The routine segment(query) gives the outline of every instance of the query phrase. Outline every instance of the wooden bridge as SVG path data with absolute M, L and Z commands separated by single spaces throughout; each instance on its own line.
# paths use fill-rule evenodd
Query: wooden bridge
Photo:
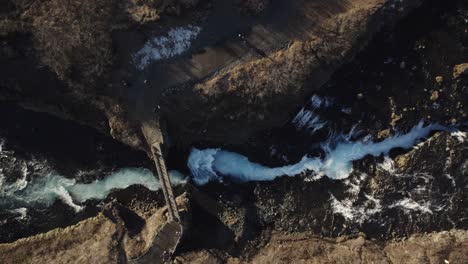
M 158 231 L 146 253 L 131 262 L 138 263 L 167 263 L 176 249 L 183 234 L 183 228 L 170 180 L 165 163 L 162 148 L 164 142 L 164 138 L 162 130 L 158 121 L 143 122 L 142 131 L 149 145 L 156 168 L 162 190 L 164 194 L 165 200 L 168 210 L 168 222 Z
M 160 182 L 164 195 L 167 207 L 168 207 L 169 217 L 171 221 L 180 222 L 180 218 L 177 207 L 171 184 L 170 179 L 167 172 L 167 167 L 166 169 L 164 158 L 162 153 L 160 144 L 156 143 L 151 146 L 151 150 L 156 167 Z

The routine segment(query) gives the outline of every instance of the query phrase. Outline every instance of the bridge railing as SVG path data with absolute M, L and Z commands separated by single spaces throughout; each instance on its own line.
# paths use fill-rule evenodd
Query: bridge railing
M 164 195 L 169 214 L 170 220 L 180 222 L 180 218 L 177 206 L 173 192 L 172 187 L 170 180 L 165 163 L 159 143 L 155 143 L 151 146 L 151 150 L 156 167 L 160 182 Z

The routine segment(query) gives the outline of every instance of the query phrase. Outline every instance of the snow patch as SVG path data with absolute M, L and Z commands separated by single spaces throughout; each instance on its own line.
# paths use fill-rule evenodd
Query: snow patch
M 189 25 L 185 27 L 177 27 L 172 29 L 164 36 L 158 36 L 147 42 L 143 47 L 143 48 L 133 55 L 133 59 L 137 67 L 141 70 L 154 61 L 170 58 L 181 54 L 189 49 L 192 41 L 197 37 L 201 30 L 201 28 L 196 26 Z

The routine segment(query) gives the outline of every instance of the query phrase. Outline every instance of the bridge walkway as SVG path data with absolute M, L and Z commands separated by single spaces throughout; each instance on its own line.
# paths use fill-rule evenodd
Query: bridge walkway
M 142 127 L 142 131 L 146 139 L 151 150 L 153 160 L 154 160 L 158 176 L 168 210 L 168 214 L 169 218 L 167 223 L 158 231 L 146 253 L 138 258 L 131 261 L 133 263 L 139 263 L 143 264 L 150 263 L 165 263 L 169 261 L 177 247 L 183 234 L 183 227 L 176 202 L 163 154 L 162 147 L 164 140 L 163 134 L 158 120 L 143 123 Z

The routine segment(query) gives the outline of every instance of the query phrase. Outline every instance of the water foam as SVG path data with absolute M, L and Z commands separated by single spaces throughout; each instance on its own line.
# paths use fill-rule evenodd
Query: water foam
M 3 168 L 0 168 L 0 190 L 2 189 L 5 181 L 5 177 L 3 173 Z M 0 138 L 0 158 L 4 155 L 3 152 L 4 143 L 5 143 L 4 139 Z
M 310 130 L 311 134 L 312 134 L 323 128 L 327 123 L 326 121 L 322 120 L 316 112 L 317 109 L 322 108 L 330 107 L 333 103 L 332 99 L 325 97 L 321 97 L 317 95 L 313 95 L 310 100 L 308 105 L 302 108 L 294 118 L 291 123 L 296 127 L 297 130 Z
M 458 131 L 453 131 L 451 134 L 451 136 L 456 138 L 459 142 L 464 143 L 467 138 L 467 134 L 466 132 Z
M 19 221 L 26 220 L 28 216 L 27 213 L 27 208 L 21 207 L 23 208 L 19 208 L 11 210 L 10 211 L 10 212 L 17 215 L 18 216 L 14 218 Z
M 398 134 L 388 138 L 380 142 L 372 142 L 368 137 L 357 141 L 350 141 L 350 135 L 334 136 L 330 137 L 327 141 L 322 144 L 322 148 L 326 153 L 324 160 L 317 157 L 310 157 L 306 155 L 296 164 L 272 168 L 267 167 L 253 162 L 246 157 L 240 154 L 220 149 L 193 149 L 190 154 L 188 161 L 188 166 L 192 173 L 194 182 L 199 185 L 203 185 L 211 181 L 222 181 L 222 177 L 228 177 L 234 180 L 243 182 L 250 181 L 269 181 L 281 176 L 294 176 L 307 171 L 313 171 L 318 174 L 325 175 L 333 179 L 342 179 L 347 178 L 353 169 L 352 161 L 361 159 L 367 155 L 378 156 L 382 154 L 387 154 L 390 150 L 398 147 L 407 149 L 412 147 L 419 139 L 427 137 L 431 131 L 438 130 L 445 130 L 443 126 L 436 124 L 432 124 L 425 126 L 422 121 L 405 134 Z
M 294 176 L 306 170 L 316 170 L 321 167 L 321 161 L 317 158 L 312 159 L 305 157 L 297 164 L 274 168 L 269 168 L 265 166 L 252 162 L 246 157 L 240 154 L 219 149 L 207 149 L 203 150 L 193 149 L 189 157 L 188 165 L 194 177 L 193 179 L 196 184 L 202 185 L 215 180 L 222 181 L 222 176 L 229 176 L 231 179 L 239 181 L 267 181 L 272 180 L 279 176 L 285 175 L 290 176 Z
M 391 208 L 395 208 L 393 207 L 402 208 L 403 210 L 412 211 L 418 211 L 424 213 L 432 214 L 433 213 L 431 209 L 430 208 L 430 203 L 428 202 L 421 204 L 410 198 L 405 198 L 401 200 L 400 200 L 393 204 L 388 207 Z
M 341 215 L 348 220 L 355 221 L 362 224 L 365 220 L 369 219 L 375 215 L 383 210 L 383 207 L 380 200 L 364 193 L 366 200 L 362 205 L 355 205 L 356 199 L 345 199 L 340 201 L 334 196 L 330 194 L 330 205 L 333 213 Z

